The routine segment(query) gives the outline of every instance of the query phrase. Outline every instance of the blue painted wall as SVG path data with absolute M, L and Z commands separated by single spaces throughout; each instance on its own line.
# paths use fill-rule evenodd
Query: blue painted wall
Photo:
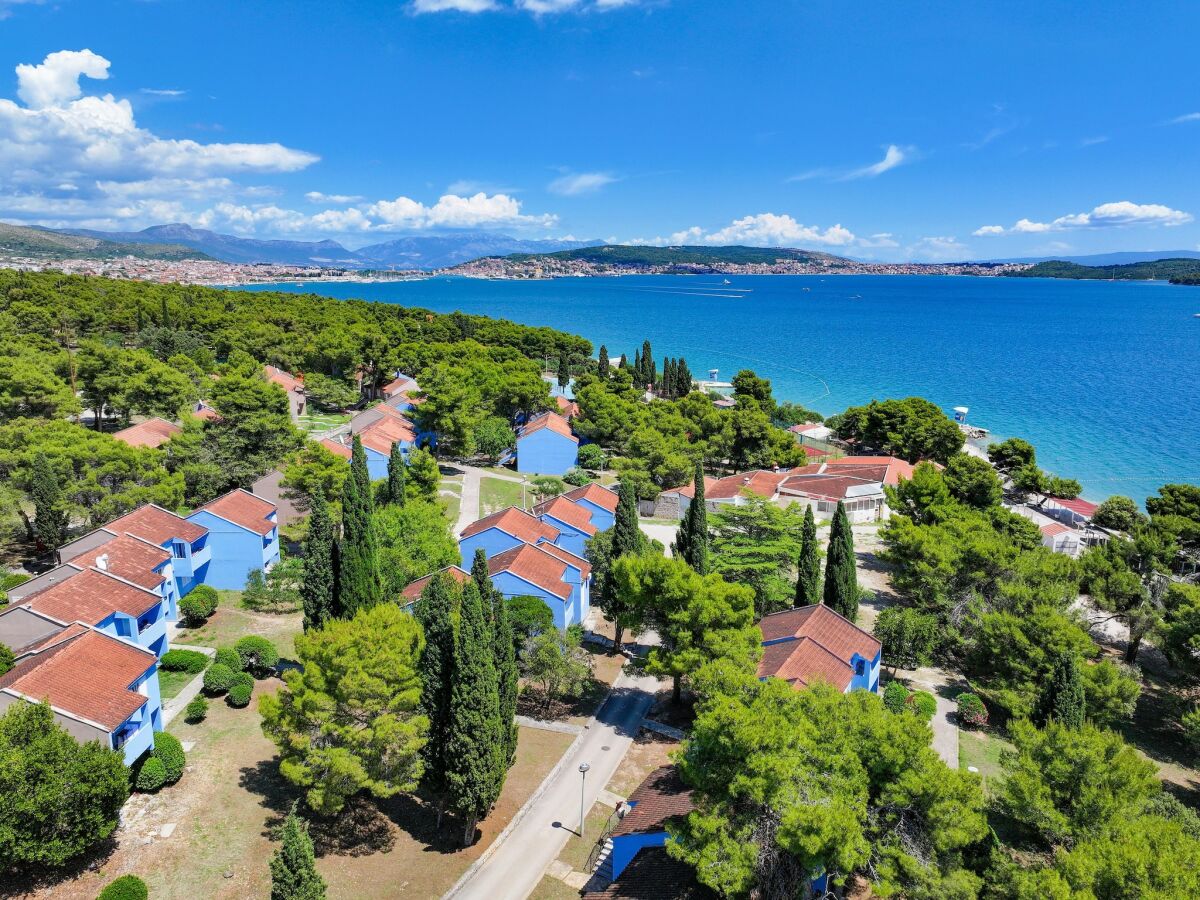
M 119 734 L 125 729 L 133 732 L 121 749 L 126 766 L 131 765 L 153 746 L 153 738 L 154 732 L 163 730 L 162 708 L 157 665 L 155 663 L 130 689 L 136 691 L 144 686 L 147 694 L 146 703 L 110 735 L 110 741 L 115 745 Z
M 548 428 L 544 427 L 526 436 L 517 439 L 517 470 L 523 472 L 552 475 L 562 475 L 577 464 L 578 445 L 575 441 Z
M 469 572 L 477 548 L 483 548 L 488 559 L 496 555 L 519 545 L 523 542 L 499 529 L 493 527 L 466 538 L 460 539 L 459 543 L 462 567 Z
M 586 549 L 585 545 L 590 536 L 569 524 L 558 519 L 548 514 L 539 515 L 539 520 L 559 530 L 560 538 L 554 544 L 577 556 L 586 558 L 585 553 Z
M 613 846 L 611 853 L 613 879 L 618 878 L 640 850 L 647 847 L 660 847 L 665 845 L 668 837 L 668 833 L 664 830 L 655 832 L 627 834 L 612 838 Z
M 508 572 L 502 572 L 492 576 L 492 584 L 507 598 L 522 596 L 533 596 L 542 599 L 553 614 L 555 626 L 561 630 L 568 628 L 575 620 L 575 606 L 570 599 L 564 600 Z
M 591 514 L 591 521 L 598 531 L 605 531 L 612 527 L 615 523 L 615 514 L 602 507 L 590 502 L 585 499 L 574 501 Z
M 179 597 L 186 596 L 194 587 L 202 582 L 202 574 L 211 561 L 211 550 L 208 545 L 208 534 L 189 544 L 179 541 L 180 546 L 176 546 L 176 542 L 171 541 L 163 545 L 172 552 L 172 567 L 178 591 Z M 176 555 L 179 549 L 183 550 L 183 555 Z
M 211 562 L 204 567 L 201 580 L 214 588 L 240 590 L 244 588 L 250 571 L 254 569 L 264 570 L 279 559 L 279 541 L 277 528 L 266 538 L 223 519 L 205 510 L 199 510 L 188 516 L 189 520 L 209 529 L 208 543 L 211 553 Z

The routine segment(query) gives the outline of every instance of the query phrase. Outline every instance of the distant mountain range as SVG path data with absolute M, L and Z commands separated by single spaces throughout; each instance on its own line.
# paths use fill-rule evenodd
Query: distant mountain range
M 516 253 L 543 253 L 596 245 L 599 241 L 526 240 L 500 234 L 477 232 L 406 236 L 360 248 L 353 251 L 332 240 L 317 241 L 265 240 L 227 235 L 182 224 L 152 226 L 138 232 L 105 232 L 71 228 L 63 233 L 128 244 L 179 244 L 225 262 L 248 263 L 259 262 L 302 266 L 313 265 L 362 269 L 369 268 L 430 269 L 450 266 L 480 257 Z
M 1054 256 L 1030 257 L 986 260 L 990 262 L 1007 263 L 1029 263 L 1033 264 L 1056 261 L 1068 262 L 1088 266 L 1100 266 L 1123 265 L 1169 259 L 1200 259 L 1200 251 L 1184 250 L 1167 250 L 1165 251 L 1130 251 L 1074 256 Z
M 90 258 L 109 259 L 133 255 L 144 259 L 176 260 L 190 258 L 210 258 L 205 255 L 180 245 L 148 241 L 135 244 L 93 237 L 61 233 L 48 230 L 0 223 L 0 255 L 24 257 L 47 260 Z
M 517 253 L 507 254 L 511 260 L 521 261 L 537 255 L 553 260 L 572 261 L 619 267 L 704 266 L 721 264 L 742 265 L 772 265 L 782 262 L 805 263 L 823 263 L 828 265 L 851 264 L 852 260 L 823 252 L 785 248 L 769 248 L 742 246 L 680 246 L 666 247 L 600 244 L 581 248 L 539 254 Z

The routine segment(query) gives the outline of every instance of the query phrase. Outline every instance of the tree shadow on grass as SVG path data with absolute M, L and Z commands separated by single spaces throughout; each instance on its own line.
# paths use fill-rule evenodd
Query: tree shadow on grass
M 18 897 L 66 885 L 81 877 L 85 872 L 101 870 L 117 849 L 116 836 L 110 836 L 64 866 L 59 868 L 29 867 L 18 873 L 0 874 L 0 897 Z

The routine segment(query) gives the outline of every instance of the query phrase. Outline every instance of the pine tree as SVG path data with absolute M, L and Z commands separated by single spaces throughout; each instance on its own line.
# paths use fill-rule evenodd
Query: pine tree
M 682 397 L 688 395 L 692 390 L 692 383 L 693 379 L 685 359 L 681 357 L 676 361 L 675 382 L 675 388 L 677 396 Z
M 823 602 L 852 622 L 856 619 L 858 604 L 858 591 L 855 556 L 853 546 L 853 536 L 844 505 L 840 500 L 832 523 L 826 566 L 823 593 Z
M 557 383 L 560 389 L 565 389 L 570 382 L 570 368 L 568 352 L 565 349 L 560 352 L 557 371 Z
M 34 533 L 37 541 L 42 550 L 56 552 L 66 541 L 69 523 L 69 516 L 58 478 L 45 454 L 39 453 L 34 457 L 29 491 L 34 507 Z
M 271 885 L 271 900 L 323 900 L 326 896 L 326 884 L 316 869 L 314 849 L 307 825 L 297 814 L 294 802 L 280 832 L 280 844 L 270 859 Z
M 342 535 L 339 578 L 341 615 L 352 618 L 358 611 L 375 605 L 382 600 L 382 584 L 379 570 L 376 541 L 373 522 L 373 506 L 369 475 L 367 471 L 365 453 L 360 438 L 354 436 L 350 476 L 345 479 L 343 486 Z
M 308 531 L 303 544 L 304 576 L 300 589 L 304 612 L 304 631 L 319 628 L 335 615 L 335 587 L 337 576 L 335 569 L 334 548 L 335 541 L 334 528 L 324 496 L 318 491 L 311 500 Z
M 1071 729 L 1078 729 L 1083 725 L 1086 713 L 1084 683 L 1079 666 L 1077 654 L 1071 651 L 1064 651 L 1059 656 L 1049 679 L 1043 686 L 1039 700 L 1037 714 L 1040 724 L 1044 726 L 1052 721 Z
M 822 592 L 821 569 L 816 525 L 812 507 L 807 505 L 801 535 L 801 547 L 797 567 L 797 580 L 795 600 L 795 606 L 815 605 L 822 601 Z
M 448 771 L 447 778 L 451 806 L 464 818 L 464 847 L 472 842 L 477 822 L 491 810 L 499 794 L 507 767 L 503 758 L 507 745 L 502 736 L 496 675 L 490 638 L 477 586 L 471 581 L 463 586 L 459 627 L 455 642 L 453 683 L 451 689 L 449 733 L 447 744 Z
M 405 502 L 406 482 L 406 464 L 398 442 L 392 444 L 389 457 L 386 495 L 388 504 L 403 506 Z
M 599 355 L 597 371 L 598 377 L 606 380 L 609 376 L 610 362 L 606 346 L 602 344 L 599 350 Z
M 168 329 L 172 327 L 169 310 L 167 296 L 163 295 L 161 302 L 161 313 L 160 317 L 161 321 L 161 328 Z
M 457 587 L 444 573 L 439 572 L 428 582 L 414 607 L 414 616 L 421 625 L 425 638 L 425 646 L 418 664 L 418 675 L 421 681 L 421 711 L 429 720 L 428 740 L 422 750 L 425 766 L 423 778 L 426 788 L 438 798 L 438 826 L 440 830 L 447 789 L 447 774 L 451 765 L 448 755 L 449 747 L 451 692 L 454 676 L 455 631 L 454 626 L 454 597 Z
M 702 575 L 709 575 L 709 541 L 703 467 L 698 462 L 694 479 L 694 494 L 680 527 L 673 550 L 675 556 L 687 562 L 696 573 Z

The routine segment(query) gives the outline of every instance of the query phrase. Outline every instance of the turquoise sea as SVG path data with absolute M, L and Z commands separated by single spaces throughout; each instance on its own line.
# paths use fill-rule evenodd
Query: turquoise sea
M 633 276 L 532 281 L 495 281 L 438 278 L 412 282 L 320 285 L 320 293 L 422 307 L 443 313 L 458 310 L 570 331 L 607 345 L 610 355 L 639 348 L 643 339 L 651 340 L 656 358 L 684 355 L 695 376 L 717 367 L 723 381 L 746 366 L 772 380 L 777 398 L 798 401 L 828 415 L 875 398 L 921 395 L 946 408 L 969 406 L 969 421 L 1000 437 L 1021 436 L 1034 443 L 1044 468 L 1081 481 L 1090 500 L 1123 493 L 1141 502 L 1163 482 L 1200 482 L 1200 318 L 1200 289 L 1157 283 L 923 276 L 730 276 L 726 285 L 722 276 Z M 247 289 L 311 292 L 311 286 L 258 285 Z

